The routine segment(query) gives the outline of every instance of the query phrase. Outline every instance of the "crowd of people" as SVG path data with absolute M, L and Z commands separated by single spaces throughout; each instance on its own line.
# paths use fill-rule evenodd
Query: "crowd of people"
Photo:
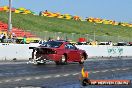
M 15 43 L 26 44 L 26 37 L 27 39 L 26 35 L 24 35 L 22 40 L 20 41 L 18 41 L 17 36 L 16 37 L 15 33 L 11 33 L 7 34 L 5 33 L 1 33 L 0 36 L 0 43 Z

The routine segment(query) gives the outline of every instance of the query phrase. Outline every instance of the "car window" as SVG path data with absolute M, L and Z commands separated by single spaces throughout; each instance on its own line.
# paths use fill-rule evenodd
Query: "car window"
M 59 48 L 62 44 L 63 42 L 50 41 L 43 43 L 41 46 L 53 48 Z
M 66 44 L 65 47 L 65 49 L 71 49 L 75 50 L 76 48 L 74 45 L 70 44 Z

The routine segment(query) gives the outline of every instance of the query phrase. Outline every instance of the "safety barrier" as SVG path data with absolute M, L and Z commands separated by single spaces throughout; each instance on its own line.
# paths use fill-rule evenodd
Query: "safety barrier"
M 40 45 L 38 44 L 0 44 L 0 60 L 27 60 L 31 57 L 32 53 L 31 55 L 32 51 L 33 50 L 29 50 L 29 47 L 36 47 Z
M 89 57 L 115 57 L 128 56 L 132 56 L 131 49 L 132 51 L 132 46 L 103 46 L 105 45 L 101 46 L 97 46 L 81 45 L 77 45 L 78 48 L 81 49 L 85 50 L 87 53 Z M 27 59 L 31 58 L 32 49 L 31 51 L 29 48 L 30 47 L 35 47 L 40 45 L 38 44 L 0 44 L 0 60 L 29 60 Z
M 124 56 L 122 57 L 126 56 L 124 57 L 128 56 L 126 57 L 132 56 L 131 49 L 132 51 L 132 46 L 114 46 L 102 45 L 98 46 L 100 45 L 95 46 L 81 45 L 76 46 L 80 49 L 85 50 L 89 56 L 90 57 L 121 57 Z

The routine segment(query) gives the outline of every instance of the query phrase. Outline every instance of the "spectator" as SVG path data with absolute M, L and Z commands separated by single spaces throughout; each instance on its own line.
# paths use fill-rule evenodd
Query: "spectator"
M 8 39 L 11 39 L 12 38 L 12 34 L 10 32 L 8 35 Z
M 112 46 L 113 46 L 113 45 L 112 41 L 109 41 L 109 45 Z
M 27 36 L 25 35 L 24 35 L 22 43 L 25 44 L 26 44 L 26 40 Z
M 60 37 L 58 35 L 57 40 L 60 40 Z
M 6 35 L 4 34 L 1 41 L 3 44 L 5 39 L 6 39 Z
M 12 37 L 15 37 L 16 36 L 15 33 L 12 33 Z
M 48 41 L 53 41 L 55 40 L 51 37 L 49 37 Z
M 15 34 L 16 33 L 12 33 L 12 42 L 15 43 L 16 43 L 16 40 L 17 38 Z
M 94 46 L 98 45 L 98 41 L 96 40 L 97 41 L 93 41 L 89 44 Z
M 98 40 L 96 40 L 95 43 L 95 45 L 98 45 Z
M 0 38 L 0 42 L 2 42 L 2 38 L 4 35 L 5 34 L 1 33 Z

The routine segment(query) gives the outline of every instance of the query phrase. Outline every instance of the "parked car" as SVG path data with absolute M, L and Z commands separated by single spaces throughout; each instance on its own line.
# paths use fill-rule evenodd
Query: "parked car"
M 38 64 L 45 63 L 50 60 L 50 61 L 54 61 L 57 65 L 62 64 L 66 64 L 68 62 L 80 62 L 78 63 L 83 64 L 84 62 L 84 60 L 86 60 L 88 56 L 86 52 L 83 50 L 78 49 L 77 47 L 70 43 L 65 41 L 50 41 L 46 42 L 38 47 L 29 47 L 29 49 L 33 49 L 32 55 L 32 59 L 34 63 L 34 64 Z

